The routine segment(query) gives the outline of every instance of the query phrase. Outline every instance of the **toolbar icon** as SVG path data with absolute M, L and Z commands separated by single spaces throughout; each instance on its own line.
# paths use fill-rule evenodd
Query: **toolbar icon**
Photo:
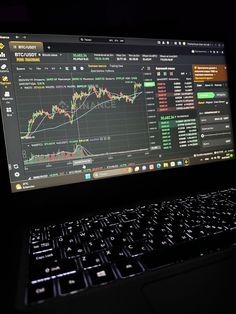
M 21 190 L 22 188 L 21 184 L 16 184 L 16 190 Z
M 5 97 L 10 97 L 10 92 L 9 91 L 5 91 L 4 96 Z
M 7 65 L 6 64 L 2 64 L 1 66 L 1 70 L 5 70 L 7 67 Z
M 186 159 L 184 161 L 184 165 L 187 166 L 188 166 L 190 162 L 188 161 L 190 160 Z
M 182 160 L 178 160 L 177 163 L 178 166 L 182 166 L 183 164 Z
M 2 76 L 2 81 L 4 82 L 8 82 L 8 77 L 6 76 Z
M 3 43 L 0 43 L 0 48 L 1 50 L 5 47 Z
M 91 175 L 92 174 L 88 173 L 86 174 L 85 175 L 85 179 L 87 180 L 91 179 Z

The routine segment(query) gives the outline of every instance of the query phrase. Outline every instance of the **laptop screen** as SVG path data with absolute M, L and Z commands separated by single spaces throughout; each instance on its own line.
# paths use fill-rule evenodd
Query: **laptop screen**
M 0 100 L 11 188 L 13 192 L 21 191 L 125 175 L 131 175 L 150 171 L 191 166 L 234 158 L 233 140 L 227 78 L 227 69 L 224 51 L 224 42 L 130 38 L 100 37 L 58 35 L 16 34 L 0 34 Z

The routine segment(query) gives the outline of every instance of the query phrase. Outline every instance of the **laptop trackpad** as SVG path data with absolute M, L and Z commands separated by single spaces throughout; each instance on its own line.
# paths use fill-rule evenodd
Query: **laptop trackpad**
M 183 273 L 144 285 L 142 291 L 148 304 L 154 312 L 159 314 L 174 313 L 189 314 L 210 313 L 233 313 L 235 310 L 235 292 L 236 272 L 235 268 L 236 262 L 236 258 L 231 258 L 231 259 L 223 261 Z

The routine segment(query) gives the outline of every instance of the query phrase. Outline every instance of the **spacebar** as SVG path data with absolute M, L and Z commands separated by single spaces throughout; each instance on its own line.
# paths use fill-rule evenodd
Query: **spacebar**
M 186 253 L 187 253 L 184 248 L 186 246 L 182 245 L 181 246 L 168 248 L 160 250 L 153 251 L 142 255 L 140 259 L 141 262 L 145 268 L 146 269 L 152 269 L 161 267 L 169 265 L 177 262 L 181 260 L 184 260 L 188 258 Z
M 160 250 L 149 252 L 141 256 L 140 260 L 143 265 L 146 269 L 152 269 L 169 265 L 177 262 L 182 261 L 199 256 L 205 255 L 220 248 L 225 248 L 229 246 L 235 242 L 236 237 L 236 232 L 223 232 L 223 233 L 211 236 L 212 237 L 203 238 L 191 241 L 181 243 L 175 246 L 167 248 Z

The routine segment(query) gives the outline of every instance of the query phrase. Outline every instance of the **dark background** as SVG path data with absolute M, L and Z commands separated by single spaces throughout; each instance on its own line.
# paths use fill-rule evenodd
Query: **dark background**
M 234 6 L 232 1 L 184 1 L 162 1 L 158 0 L 140 1 L 119 1 L 115 0 L 87 1 L 44 1 L 36 2 L 27 0 L 1 1 L 1 28 L 8 30 L 10 29 L 15 31 L 19 30 L 49 32 L 55 31 L 59 33 L 92 34 L 103 34 L 129 36 L 142 36 L 157 37 L 168 34 L 171 37 L 181 34 L 191 38 L 202 33 L 205 37 L 212 36 L 216 37 L 228 35 L 233 36 L 232 30 L 234 29 Z
M 100 35 L 187 39 L 225 40 L 228 57 L 231 104 L 235 103 L 235 75 L 236 71 L 235 10 L 232 1 L 220 1 L 177 1 L 141 0 L 119 1 L 115 0 L 87 1 L 66 1 L 62 3 L 50 1 L 9 1 L 1 1 L 0 8 L 0 32 L 53 33 L 91 35 Z M 18 257 L 21 247 L 20 241 L 22 229 L 29 224 L 44 221 L 59 220 L 65 217 L 74 217 L 89 211 L 101 209 L 105 206 L 110 208 L 125 204 L 130 205 L 136 202 L 153 199 L 164 198 L 168 195 L 176 195 L 221 188 L 235 185 L 235 161 L 226 162 L 183 169 L 166 170 L 160 173 L 152 173 L 112 179 L 63 187 L 30 192 L 11 195 L 9 191 L 6 162 L 1 129 L 0 140 L 0 171 L 1 221 L 2 256 L 0 284 L 1 295 L 7 307 L 6 314 L 13 309 L 14 296 L 18 268 Z M 234 125 L 235 127 L 235 109 L 232 105 Z

